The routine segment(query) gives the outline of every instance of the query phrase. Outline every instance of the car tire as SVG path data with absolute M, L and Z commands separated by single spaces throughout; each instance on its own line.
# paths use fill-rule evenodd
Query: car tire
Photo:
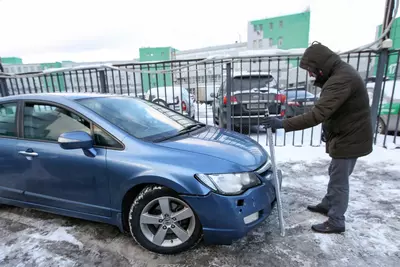
M 387 128 L 385 123 L 382 118 L 380 118 L 378 119 L 377 132 L 380 134 L 385 134 L 386 132 L 386 128 Z
M 143 189 L 134 200 L 129 213 L 129 227 L 131 235 L 138 244 L 144 248 L 155 253 L 162 254 L 177 254 L 188 250 L 196 246 L 201 240 L 203 235 L 201 224 L 197 216 L 190 206 L 180 198 L 176 192 L 165 187 L 153 185 Z M 182 238 L 177 238 L 176 231 L 180 234 Z M 162 216 L 162 210 L 166 213 Z
M 225 120 L 223 115 L 221 111 L 219 111 L 218 116 L 218 123 L 220 128 L 225 128 L 225 129 L 227 128 L 227 124 L 226 120 Z
M 161 99 L 156 99 L 152 101 L 154 103 L 165 107 L 169 107 L 168 106 L 167 102 Z
M 244 134 L 246 135 L 251 133 L 251 127 L 250 127 L 247 125 L 242 125 L 242 129 L 240 128 L 240 124 L 239 126 L 235 125 L 234 128 L 235 132 L 242 133 L 240 134 Z

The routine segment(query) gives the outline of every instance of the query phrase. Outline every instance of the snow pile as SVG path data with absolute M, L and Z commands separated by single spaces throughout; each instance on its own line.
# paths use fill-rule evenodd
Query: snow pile
M 52 232 L 47 234 L 48 235 L 44 235 L 37 233 L 30 235 L 30 237 L 49 241 L 62 242 L 67 242 L 76 245 L 80 248 L 82 248 L 83 244 L 79 241 L 72 235 L 66 231 L 71 229 L 72 228 L 60 227 L 59 228 Z

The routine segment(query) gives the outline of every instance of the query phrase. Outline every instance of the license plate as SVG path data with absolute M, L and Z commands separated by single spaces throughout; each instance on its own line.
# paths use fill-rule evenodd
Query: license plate
M 306 106 L 313 106 L 314 104 L 314 102 L 304 102 L 303 105 Z
M 261 104 L 255 103 L 253 104 L 249 104 L 247 105 L 248 109 L 265 109 L 265 104 Z

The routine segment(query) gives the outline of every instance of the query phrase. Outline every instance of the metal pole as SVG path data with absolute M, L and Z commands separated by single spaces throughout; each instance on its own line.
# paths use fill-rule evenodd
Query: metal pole
M 275 189 L 275 193 L 277 201 L 277 206 L 279 221 L 280 228 L 280 232 L 282 237 L 285 236 L 285 230 L 283 214 L 281 197 L 280 190 L 280 182 L 278 177 L 276 163 L 275 156 L 275 152 L 273 140 L 273 136 L 271 128 L 267 128 L 268 146 L 269 144 L 270 152 L 270 157 L 272 166 L 273 176 L 274 185 Z M 269 115 L 269 111 L 268 107 L 265 111 L 265 116 L 268 117 Z
M 382 49 L 380 52 L 378 61 L 375 84 L 371 109 L 372 130 L 375 135 L 376 129 L 376 125 L 378 117 L 378 111 L 383 81 L 385 74 L 386 65 L 388 61 L 389 52 L 388 49 Z M 393 14 L 394 6 L 394 0 L 387 0 L 386 3 L 385 10 L 384 21 L 382 25 L 382 34 L 386 30 L 389 23 L 392 18 Z M 384 36 L 384 40 L 390 37 L 390 31 Z
M 108 93 L 108 91 L 106 87 L 106 83 L 105 72 L 104 70 L 100 70 L 99 73 L 100 84 L 100 88 L 99 88 L 101 93 Z
M 227 124 L 227 129 L 229 130 L 233 129 L 231 127 L 231 94 L 232 90 L 231 71 L 231 63 L 227 63 L 226 67 L 227 77 L 226 83 L 227 89 L 227 108 L 226 112 Z

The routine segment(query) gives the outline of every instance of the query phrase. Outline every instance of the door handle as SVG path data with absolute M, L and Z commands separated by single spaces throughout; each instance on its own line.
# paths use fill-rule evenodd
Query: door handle
M 17 152 L 21 155 L 32 157 L 34 157 L 38 156 L 38 153 L 34 152 L 21 151 Z

